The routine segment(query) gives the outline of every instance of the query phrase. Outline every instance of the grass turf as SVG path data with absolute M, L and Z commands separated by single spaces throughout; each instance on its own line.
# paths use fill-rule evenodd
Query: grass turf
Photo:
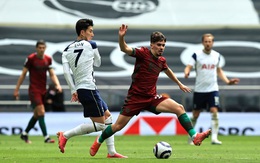
M 130 163 L 136 163 L 140 162 L 145 163 L 163 162 L 198 163 L 206 163 L 210 162 L 215 163 L 239 163 L 243 162 L 247 163 L 260 162 L 260 140 L 259 136 L 220 136 L 219 138 L 223 143 L 223 145 L 210 145 L 210 139 L 206 139 L 200 147 L 187 144 L 187 136 L 115 136 L 116 148 L 118 152 L 128 156 L 128 159 L 106 159 L 107 152 L 105 143 L 102 144 L 99 151 L 96 156 L 92 157 L 89 154 L 89 149 L 95 138 L 94 136 L 79 136 L 71 138 L 67 143 L 64 155 L 60 153 L 58 147 L 56 137 L 52 136 L 56 140 L 55 144 L 47 144 L 43 142 L 43 136 L 30 136 L 31 144 L 27 144 L 22 141 L 19 136 L 6 136 L 0 135 L 0 162 L 15 163 L 35 163 L 39 162 L 44 163 L 60 162 L 61 163 L 78 163 L 82 162 L 95 163 L 115 163 L 119 162 Z M 153 147 L 157 141 L 165 141 L 171 144 L 173 152 L 169 159 L 156 159 L 153 153 Z

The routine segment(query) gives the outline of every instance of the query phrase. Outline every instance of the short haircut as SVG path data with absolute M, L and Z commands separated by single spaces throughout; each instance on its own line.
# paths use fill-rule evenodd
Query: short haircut
M 46 44 L 44 40 L 38 40 L 36 44 L 36 48 L 37 47 L 40 45 L 45 45 L 46 47 Z
M 166 37 L 160 32 L 156 31 L 152 33 L 150 38 L 150 42 L 153 43 L 161 41 L 165 41 L 166 43 Z
M 81 30 L 85 30 L 88 29 L 89 26 L 94 26 L 93 21 L 92 19 L 79 19 L 76 24 L 76 28 L 75 26 L 76 30 L 76 32 L 79 37 Z
M 202 42 L 203 42 L 205 37 L 212 37 L 213 42 L 214 40 L 214 36 L 210 33 L 205 33 L 207 34 L 203 34 L 202 37 Z

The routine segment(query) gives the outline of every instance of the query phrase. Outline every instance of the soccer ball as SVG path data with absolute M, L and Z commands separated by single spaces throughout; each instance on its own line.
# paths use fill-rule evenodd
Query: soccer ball
M 161 159 L 167 159 L 171 156 L 172 152 L 172 148 L 170 144 L 166 142 L 162 141 L 161 141 L 157 143 L 156 143 L 153 149 L 153 152 L 156 158 Z

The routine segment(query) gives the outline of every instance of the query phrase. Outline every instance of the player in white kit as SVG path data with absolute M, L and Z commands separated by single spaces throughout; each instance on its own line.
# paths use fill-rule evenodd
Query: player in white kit
M 193 107 L 191 120 L 194 126 L 195 126 L 198 118 L 202 109 L 209 109 L 211 116 L 211 126 L 212 132 L 211 143 L 214 144 L 220 145 L 223 143 L 218 140 L 219 120 L 218 121 L 219 98 L 219 89 L 217 80 L 217 76 L 227 84 L 231 85 L 239 83 L 239 78 L 228 79 L 220 66 L 220 54 L 212 49 L 214 41 L 214 36 L 211 34 L 204 34 L 202 37 L 202 43 L 205 49 L 197 51 L 193 54 L 188 64 L 184 70 L 185 78 L 188 78 L 191 70 L 194 66 L 196 73 L 196 78 L 194 91 L 193 102 Z M 192 144 L 190 137 L 189 139 L 189 143 Z
M 58 132 L 57 134 L 59 141 L 59 147 L 61 152 L 64 153 L 66 144 L 68 139 L 75 136 L 80 135 L 88 134 L 94 132 L 103 131 L 108 125 L 112 124 L 112 117 L 107 105 L 103 100 L 100 95 L 95 82 L 94 74 L 94 70 L 93 66 L 99 67 L 101 64 L 101 58 L 97 46 L 96 42 L 92 41 L 93 36 L 94 38 L 93 27 L 93 21 L 90 19 L 79 19 L 76 24 L 77 40 L 68 45 L 63 52 L 62 57 L 62 61 L 64 73 L 65 78 L 70 88 L 72 96 L 71 101 L 74 102 L 79 102 L 82 104 L 84 111 L 84 116 L 85 118 L 89 117 L 92 122 L 90 123 L 84 123 L 70 130 L 63 132 Z M 114 136 L 112 136 L 106 141 L 108 152 L 107 158 L 128 158 L 116 152 L 114 145 Z

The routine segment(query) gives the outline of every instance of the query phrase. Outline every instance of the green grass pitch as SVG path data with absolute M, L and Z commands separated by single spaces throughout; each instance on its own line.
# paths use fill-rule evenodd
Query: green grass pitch
M 0 135 L 0 163 L 52 163 L 82 163 L 80 162 L 89 163 L 115 163 L 119 162 L 130 163 L 136 163 L 140 162 L 145 163 L 169 162 L 188 163 L 244 163 L 260 163 L 260 136 L 220 136 L 219 138 L 223 143 L 223 145 L 210 145 L 210 138 L 204 141 L 201 146 L 193 146 L 187 144 L 187 136 L 115 136 L 116 148 L 118 152 L 128 156 L 128 159 L 106 159 L 107 152 L 105 143 L 102 144 L 99 151 L 96 156 L 92 157 L 89 154 L 89 149 L 95 138 L 94 136 L 79 136 L 71 138 L 67 143 L 64 155 L 60 153 L 58 148 L 56 136 L 51 136 L 56 140 L 55 144 L 44 144 L 42 136 L 30 136 L 31 144 L 27 144 L 22 141 L 19 136 L 6 136 Z M 173 152 L 169 159 L 156 159 L 153 153 L 153 146 L 159 141 L 165 141 L 171 144 Z

